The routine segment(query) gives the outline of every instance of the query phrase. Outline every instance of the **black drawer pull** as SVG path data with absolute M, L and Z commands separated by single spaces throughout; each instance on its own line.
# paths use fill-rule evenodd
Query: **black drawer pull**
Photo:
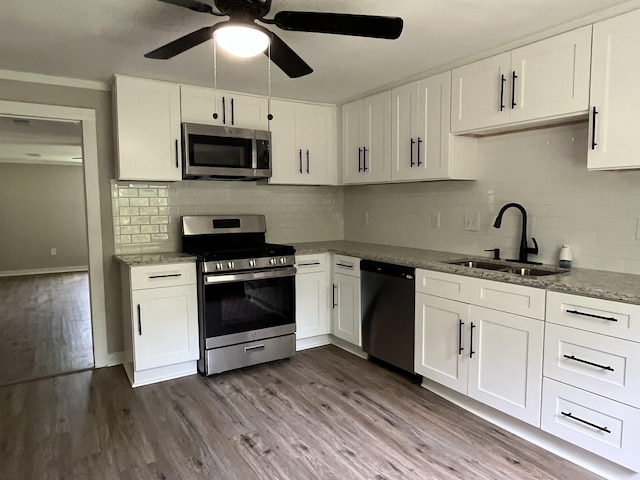
M 298 267 L 315 266 L 320 265 L 320 263 L 319 261 L 315 261 L 315 262 L 304 263 L 300 263 L 299 262 Z
M 464 349 L 462 343 L 462 333 L 464 323 L 460 318 L 459 321 L 459 331 L 458 346 L 458 350 L 459 356 L 463 351 Z
M 611 433 L 611 432 L 607 427 L 603 427 L 587 421 L 575 416 L 573 416 L 571 412 L 561 412 L 561 414 L 572 419 L 607 433 Z
M 470 353 L 469 357 L 470 359 L 473 358 L 473 354 L 475 353 L 473 349 L 473 331 L 476 327 L 476 325 L 472 322 L 471 321 L 470 328 Z
M 138 321 L 138 332 L 141 337 L 142 334 L 141 315 L 141 308 L 140 304 L 137 305 Z
M 354 267 L 355 266 L 339 262 L 335 264 L 336 266 L 351 269 L 351 271 Z
M 563 355 L 565 359 L 566 358 L 572 360 L 589 365 L 601 368 L 601 369 L 606 370 L 613 372 L 615 370 L 610 366 L 605 366 L 585 360 L 576 357 L 572 355 L 571 356 L 567 355 Z
M 588 317 L 600 319 L 604 320 L 617 322 L 619 320 L 613 317 L 607 317 L 588 313 L 582 312 L 575 310 L 566 310 L 567 313 L 585 316 Z
M 336 296 L 337 298 L 336 292 L 337 286 L 336 284 L 332 284 L 332 308 L 336 308 L 338 304 Z
M 180 273 L 176 274 L 170 274 L 156 275 L 152 275 L 148 276 L 149 279 L 166 278 L 176 277 L 180 277 L 183 275 Z
M 175 143 L 175 152 L 176 168 L 179 168 L 179 142 L 176 138 Z

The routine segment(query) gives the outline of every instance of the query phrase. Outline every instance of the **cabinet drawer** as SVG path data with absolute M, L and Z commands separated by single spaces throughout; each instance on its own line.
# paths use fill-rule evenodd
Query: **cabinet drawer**
M 589 451 L 635 471 L 640 470 L 640 457 L 637 453 L 637 440 L 640 436 L 640 410 L 544 377 L 541 427 L 545 431 L 561 438 Z
M 149 266 L 131 267 L 131 289 L 135 290 L 164 287 L 173 286 L 187 285 L 196 283 L 196 270 L 194 261 L 188 263 L 172 264 L 168 264 Z
M 333 259 L 333 273 L 341 273 L 357 277 L 360 277 L 360 259 L 356 257 L 345 256 L 343 255 L 334 254 Z
M 314 254 L 312 255 L 296 255 L 296 268 L 298 274 L 323 272 L 327 271 L 328 263 L 327 258 L 327 254 Z
M 469 282 L 473 279 L 459 275 L 438 272 L 418 269 L 416 271 L 416 291 L 427 294 L 464 302 L 469 302 Z
M 471 279 L 470 286 L 470 303 L 489 308 L 506 312 L 538 319 L 544 320 L 545 316 L 545 303 L 546 291 L 541 289 L 480 279 Z
M 549 292 L 547 296 L 547 321 L 576 328 L 590 331 L 624 339 L 640 342 L 640 306 L 636 305 L 554 292 Z
M 627 404 L 636 407 L 640 407 L 640 346 L 636 343 L 550 323 L 546 325 L 544 358 L 544 375 L 563 382 Z

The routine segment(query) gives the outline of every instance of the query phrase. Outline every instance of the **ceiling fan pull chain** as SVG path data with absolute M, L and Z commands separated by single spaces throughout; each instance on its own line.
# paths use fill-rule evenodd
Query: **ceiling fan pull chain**
M 267 48 L 268 48 L 268 112 L 267 117 L 268 121 L 272 120 L 273 116 L 271 112 L 271 42 L 270 42 Z
M 215 39 L 214 38 L 213 45 L 213 70 L 214 76 L 214 89 L 217 89 L 217 47 Z M 214 112 L 212 116 L 214 120 L 218 118 L 218 113 Z M 214 109 L 217 106 L 214 100 Z

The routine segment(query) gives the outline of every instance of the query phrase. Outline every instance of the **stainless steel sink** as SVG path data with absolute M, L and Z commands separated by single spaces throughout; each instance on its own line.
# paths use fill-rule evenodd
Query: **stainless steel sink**
M 544 276 L 565 273 L 566 270 L 551 268 L 542 268 L 515 266 L 509 264 L 465 259 L 449 263 L 453 265 L 458 265 L 473 268 L 509 273 L 521 276 Z

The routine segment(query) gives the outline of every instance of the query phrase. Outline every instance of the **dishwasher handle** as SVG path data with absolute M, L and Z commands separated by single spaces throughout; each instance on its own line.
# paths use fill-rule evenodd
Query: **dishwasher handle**
M 402 278 L 413 281 L 415 277 L 415 268 L 404 266 L 368 260 L 361 260 L 360 267 L 361 272 L 370 272 L 390 276 Z

